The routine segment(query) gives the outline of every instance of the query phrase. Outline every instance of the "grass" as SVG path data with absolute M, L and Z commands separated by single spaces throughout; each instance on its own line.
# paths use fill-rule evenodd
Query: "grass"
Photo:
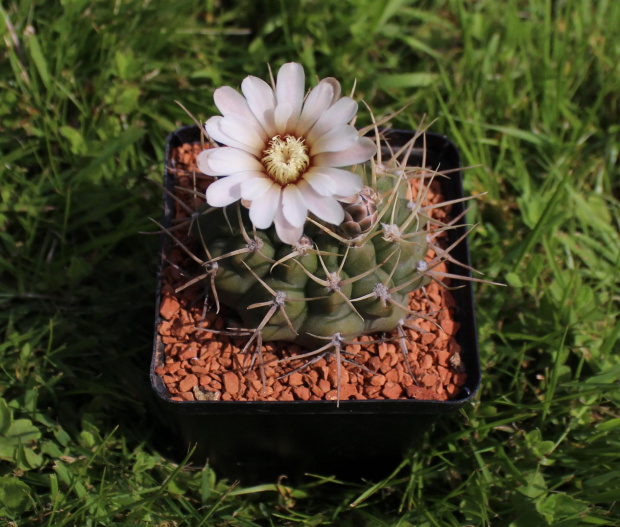
M 9 0 L 0 9 L 0 32 L 5 43 L 0 56 L 0 332 L 0 515 L 11 525 L 302 525 L 307 526 L 620 525 L 620 323 L 620 162 L 620 47 L 613 22 L 620 17 L 620 3 L 609 0 L 408 1 L 398 0 L 239 2 L 227 9 L 218 1 L 136 2 Z M 474 266 L 510 288 L 477 287 L 476 294 L 484 382 L 476 403 L 458 415 L 441 420 L 427 436 L 422 448 L 407 455 L 386 481 L 362 484 L 331 480 L 328 474 L 291 486 L 271 480 L 246 489 L 204 467 L 172 462 L 157 438 L 162 435 L 146 374 L 151 340 L 157 239 L 137 234 L 149 228 L 147 217 L 159 215 L 160 191 L 146 180 L 161 177 L 166 133 L 189 121 L 174 99 L 203 119 L 215 112 L 211 91 L 221 84 L 238 85 L 245 74 L 266 75 L 266 62 L 275 67 L 290 59 L 304 63 L 309 77 L 336 75 L 348 90 L 357 77 L 357 93 L 379 114 L 412 103 L 397 125 L 413 127 L 424 113 L 438 120 L 432 130 L 448 134 L 460 148 L 465 165 L 483 165 L 466 173 L 468 191 L 489 193 L 470 213 L 479 227 L 470 241 Z

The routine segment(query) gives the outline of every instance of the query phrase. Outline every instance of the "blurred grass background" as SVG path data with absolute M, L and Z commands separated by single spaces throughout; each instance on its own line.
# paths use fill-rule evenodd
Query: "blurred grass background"
M 379 0 L 181 1 L 6 0 L 0 8 L 0 196 L 0 516 L 10 525 L 241 525 L 438 526 L 485 525 L 535 526 L 620 525 L 620 341 L 620 189 L 618 155 L 620 131 L 620 3 L 613 0 L 477 0 Z M 480 224 L 470 241 L 474 266 L 510 288 L 476 287 L 483 384 L 476 403 L 461 413 L 441 420 L 419 450 L 408 455 L 388 480 L 363 484 L 314 477 L 295 487 L 271 481 L 249 489 L 236 486 L 208 468 L 175 463 L 166 456 L 148 382 L 158 238 L 138 234 L 159 214 L 160 192 L 146 177 L 161 179 L 165 136 L 190 120 L 173 101 L 178 100 L 202 120 L 215 113 L 211 92 L 222 84 L 238 86 L 247 73 L 267 78 L 267 62 L 275 69 L 288 60 L 304 63 L 308 78 L 337 76 L 347 92 L 357 78 L 356 93 L 379 115 L 412 103 L 394 124 L 414 128 L 424 114 L 438 119 L 431 130 L 448 135 L 460 148 L 465 165 L 482 165 L 465 173 L 469 192 L 489 192 L 473 209 L 470 220 Z

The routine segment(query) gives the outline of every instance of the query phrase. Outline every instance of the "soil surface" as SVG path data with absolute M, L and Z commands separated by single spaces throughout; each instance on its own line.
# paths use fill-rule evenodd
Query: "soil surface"
M 155 372 L 162 377 L 173 401 L 211 400 L 234 401 L 258 401 L 399 399 L 446 400 L 458 397 L 466 379 L 456 336 L 460 325 L 455 319 L 456 306 L 451 293 L 434 282 L 410 295 L 409 306 L 413 311 L 425 313 L 425 319 L 418 319 L 413 322 L 418 329 L 405 329 L 403 334 L 362 336 L 353 343 L 342 347 L 340 382 L 335 351 L 312 363 L 309 359 L 293 359 L 297 355 L 311 351 L 287 342 L 271 342 L 262 344 L 263 380 L 258 357 L 253 357 L 253 346 L 248 353 L 241 353 L 248 337 L 237 337 L 215 332 L 227 329 L 227 313 L 224 307 L 218 315 L 204 303 L 207 286 L 202 280 L 184 288 L 201 271 L 194 260 L 174 242 L 165 253 L 162 275 L 159 334 L 164 346 L 164 363 L 155 368 Z M 171 230 L 177 240 L 199 257 L 200 251 L 195 239 L 188 233 L 187 221 L 192 212 L 204 202 L 204 191 L 212 179 L 196 170 L 195 157 L 202 149 L 201 144 L 186 144 L 172 150 L 169 173 L 177 173 L 175 224 L 181 225 Z M 440 202 L 442 198 L 438 184 L 433 184 L 427 198 L 428 203 Z M 449 211 L 433 208 L 433 217 L 443 220 Z M 436 270 L 447 271 L 443 264 Z M 435 255 L 429 252 L 429 260 Z

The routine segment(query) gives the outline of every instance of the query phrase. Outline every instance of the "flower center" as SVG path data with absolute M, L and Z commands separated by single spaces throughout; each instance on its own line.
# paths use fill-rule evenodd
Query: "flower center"
M 261 161 L 265 168 L 269 177 L 277 183 L 283 186 L 298 181 L 309 165 L 308 147 L 304 143 L 304 138 L 299 138 L 289 135 L 282 136 L 278 135 L 270 139 L 268 148 L 263 151 L 263 156 Z

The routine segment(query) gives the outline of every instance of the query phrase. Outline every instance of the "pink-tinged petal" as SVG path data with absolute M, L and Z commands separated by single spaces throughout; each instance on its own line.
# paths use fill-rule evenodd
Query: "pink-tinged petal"
M 333 98 L 333 88 L 330 83 L 322 81 L 315 87 L 309 93 L 304 104 L 296 129 L 297 135 L 304 135 L 314 124 L 329 107 Z
M 299 227 L 296 227 L 290 224 L 283 214 L 281 206 L 276 211 L 274 222 L 277 234 L 281 241 L 288 244 L 293 245 L 298 242 L 303 234 L 303 226 Z
M 241 143 L 247 146 L 246 151 L 258 156 L 260 156 L 267 143 L 259 133 L 254 130 L 245 118 L 235 115 L 231 115 L 223 118 L 221 122 L 221 129 L 228 137 Z
M 223 207 L 231 204 L 241 198 L 241 188 L 243 184 L 257 177 L 261 177 L 255 172 L 240 172 L 219 179 L 213 182 L 207 187 L 206 194 L 207 203 L 211 206 L 216 207 Z
M 267 192 L 262 195 L 260 199 L 253 200 L 250 207 L 250 219 L 255 227 L 259 229 L 267 229 L 272 223 L 281 201 L 281 187 L 278 185 L 272 185 Z
M 244 200 L 252 201 L 261 197 L 274 186 L 281 188 L 279 185 L 277 185 L 263 173 L 257 178 L 251 180 L 245 183 L 241 191 L 241 195 Z
M 341 86 L 339 82 L 336 78 L 332 77 L 328 77 L 321 80 L 321 82 L 327 83 L 332 86 L 333 92 L 332 104 L 339 100 L 341 93 Z
M 214 140 L 225 145 L 241 149 L 255 156 L 260 156 L 265 143 L 260 137 L 247 123 L 243 118 L 233 115 L 227 117 L 213 116 L 206 122 L 205 127 L 208 135 Z M 244 127 L 242 123 L 246 123 Z
M 305 181 L 300 181 L 298 185 L 308 208 L 315 216 L 322 220 L 335 225 L 340 225 L 344 219 L 344 210 L 338 201 L 332 197 L 322 196 L 314 191 L 312 187 Z
M 256 118 L 250 110 L 247 102 L 245 98 L 233 88 L 228 86 L 224 86 L 215 90 L 214 95 L 214 100 L 215 104 L 223 116 L 236 115 L 246 120 L 255 131 L 265 139 L 267 139 L 266 133 Z
M 330 195 L 335 196 L 349 197 L 360 192 L 363 186 L 362 178 L 354 172 L 331 167 L 314 167 L 308 172 L 312 172 L 313 176 L 320 176 L 326 180 L 329 180 L 334 190 Z M 314 189 L 321 195 L 326 195 L 315 187 L 306 175 L 305 179 L 310 182 Z
M 332 196 L 337 193 L 337 186 L 333 178 L 328 175 L 323 168 L 325 167 L 312 167 L 304 174 L 303 179 L 308 182 L 317 193 L 324 196 Z
M 355 142 L 355 144 L 346 150 L 337 152 L 329 152 L 318 154 L 311 159 L 314 166 L 321 167 L 325 166 L 330 167 L 337 167 L 350 166 L 367 161 L 376 153 L 376 144 L 368 138 L 362 137 Z
M 292 226 L 297 227 L 301 227 L 305 224 L 307 217 L 307 207 L 303 197 L 299 190 L 298 185 L 293 184 L 285 186 L 282 192 L 282 209 L 284 216 Z
M 269 137 L 273 137 L 277 132 L 275 127 L 274 116 L 276 101 L 275 95 L 271 87 L 265 81 L 253 76 L 248 76 L 242 81 L 241 88 L 243 93 L 247 101 L 249 108 L 261 125 Z
M 228 139 L 222 131 L 220 127 L 220 123 L 223 118 L 222 116 L 213 116 L 206 121 L 205 126 L 205 130 L 209 137 L 215 141 L 223 144 L 227 144 Z M 231 146 L 237 146 L 235 145 L 228 145 Z
M 224 86 L 215 90 L 213 96 L 215 104 L 221 113 L 222 115 L 235 114 L 246 116 L 252 116 L 245 98 L 238 92 L 230 86 Z
M 299 63 L 287 63 L 282 66 L 278 72 L 276 86 L 277 104 L 288 103 L 292 109 L 291 117 L 293 122 L 289 123 L 292 127 L 296 122 L 301 112 L 305 90 L 305 76 L 303 68 Z
M 205 174 L 215 176 L 221 176 L 233 174 L 238 172 L 255 171 L 262 171 L 264 167 L 257 158 L 242 150 L 231 147 L 220 147 L 218 148 L 212 148 L 202 151 L 197 157 L 197 165 L 199 170 Z
M 277 105 L 274 115 L 275 125 L 280 134 L 284 134 L 289 128 L 288 123 L 293 117 L 293 107 L 287 102 L 282 102 Z
M 346 203 L 348 204 L 352 204 L 357 202 L 359 196 L 356 194 L 348 196 L 341 196 L 335 195 L 334 197 L 340 202 Z
M 324 112 L 316 123 L 307 135 L 307 141 L 311 144 L 327 132 L 332 129 L 341 125 L 348 124 L 356 114 L 358 109 L 358 104 L 352 99 L 348 97 L 343 97 L 333 104 L 328 111 Z
M 349 125 L 342 125 L 332 129 L 311 143 L 310 155 L 314 156 L 323 152 L 336 152 L 346 150 L 352 146 L 357 142 L 359 136 L 357 130 L 353 127 Z

